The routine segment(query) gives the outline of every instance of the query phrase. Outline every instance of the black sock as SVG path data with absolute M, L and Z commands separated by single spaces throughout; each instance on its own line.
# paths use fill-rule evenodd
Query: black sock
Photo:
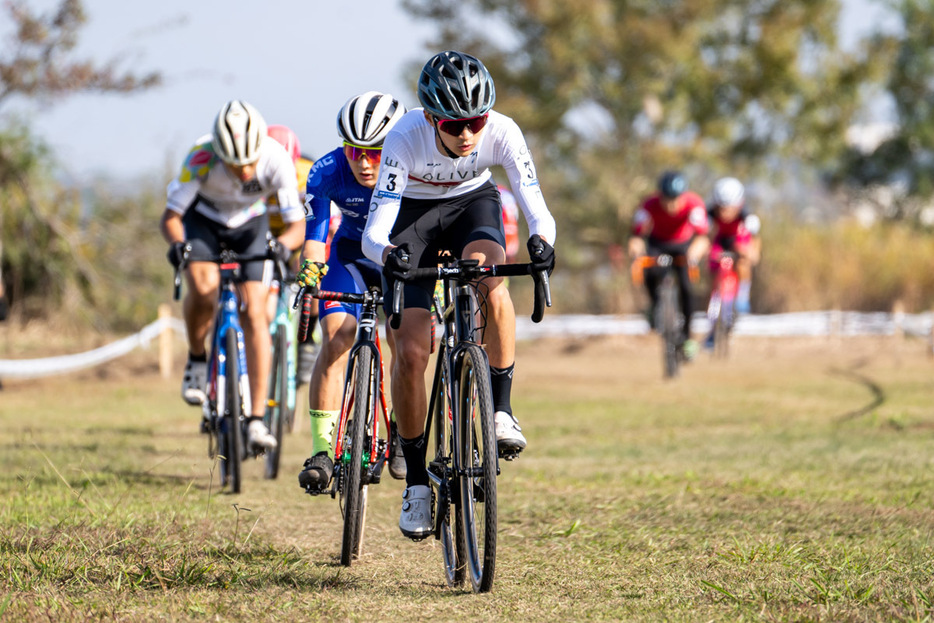
M 429 479 L 427 469 L 425 463 L 426 443 L 423 436 L 419 436 L 413 439 L 407 439 L 399 435 L 400 443 L 407 469 L 406 474 L 406 482 L 407 486 L 423 485 L 429 486 Z
M 207 353 L 205 352 L 199 355 L 193 355 L 190 351 L 188 357 L 191 362 L 207 362 Z
M 494 412 L 499 411 L 504 411 L 512 415 L 511 404 L 511 387 L 515 364 L 513 364 L 506 368 L 502 368 L 490 367 L 491 375 L 491 384 Z

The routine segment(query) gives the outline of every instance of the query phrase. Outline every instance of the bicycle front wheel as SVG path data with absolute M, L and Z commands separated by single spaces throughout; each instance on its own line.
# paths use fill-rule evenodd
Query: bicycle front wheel
M 714 331 L 714 353 L 717 358 L 726 358 L 729 353 L 729 336 L 731 328 L 731 323 L 729 317 L 731 311 L 728 306 L 732 306 L 732 302 L 725 301 L 721 303 L 720 309 L 715 322 Z
M 446 580 L 449 586 L 456 587 L 463 585 L 466 579 L 465 564 L 465 544 L 463 523 L 457 515 L 459 490 L 451 490 L 459 486 L 459 480 L 451 477 L 453 470 L 453 439 L 450 405 L 446 399 L 446 382 L 441 371 L 443 364 L 444 351 L 442 346 L 433 389 L 434 405 L 431 417 L 431 445 L 434 455 L 428 459 L 428 468 L 432 484 L 436 489 L 435 521 L 438 528 L 437 537 L 441 545 Z
M 681 335 L 681 327 L 679 321 L 680 314 L 677 288 L 673 274 L 669 271 L 663 279 L 659 291 L 659 298 L 656 322 L 663 340 L 664 377 L 672 378 L 678 375 L 679 351 Z
M 230 327 L 225 335 L 226 349 L 226 363 L 225 370 L 226 384 L 225 395 L 227 404 L 220 429 L 221 463 L 223 478 L 229 486 L 232 493 L 241 493 L 241 473 L 243 450 L 242 415 L 242 397 L 240 387 L 240 378 L 238 341 L 236 330 Z
M 373 353 L 367 348 L 360 348 L 355 356 L 352 370 L 353 378 L 347 380 L 346 391 L 352 390 L 352 405 L 347 408 L 351 415 L 346 427 L 344 449 L 341 459 L 344 478 L 341 490 L 344 518 L 341 558 L 341 565 L 350 566 L 353 558 L 358 558 L 362 553 L 363 536 L 367 501 L 367 485 L 364 480 L 364 464 L 369 462 L 367 436 L 367 431 L 371 424 L 374 411 L 373 373 Z
M 497 535 L 497 448 L 495 436 L 489 363 L 480 346 L 472 345 L 465 349 L 457 370 L 458 390 L 456 419 L 458 456 L 460 517 L 463 524 L 466 561 L 472 587 L 475 592 L 487 592 L 492 588 L 495 566 Z
M 275 479 L 278 474 L 282 449 L 283 433 L 286 423 L 288 407 L 288 351 L 287 336 L 284 328 L 280 325 L 276 329 L 273 348 L 266 412 L 266 423 L 270 432 L 275 438 L 277 442 L 276 448 L 265 452 L 265 479 Z

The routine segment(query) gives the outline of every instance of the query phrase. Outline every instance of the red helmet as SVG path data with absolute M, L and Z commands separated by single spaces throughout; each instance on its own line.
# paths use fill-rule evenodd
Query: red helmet
M 267 130 L 267 134 L 281 144 L 286 150 L 292 158 L 294 164 L 297 162 L 301 154 L 300 144 L 298 138 L 294 132 L 286 126 L 282 125 L 270 125 Z

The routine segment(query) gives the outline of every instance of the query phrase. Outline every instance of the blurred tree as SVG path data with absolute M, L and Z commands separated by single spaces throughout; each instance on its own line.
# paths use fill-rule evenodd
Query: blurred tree
M 899 17 L 899 27 L 876 35 L 870 42 L 871 53 L 885 62 L 886 73 L 880 83 L 878 96 L 890 103 L 894 116 L 890 124 L 875 126 L 880 131 L 873 142 L 853 145 L 832 176 L 833 180 L 866 192 L 857 192 L 857 198 L 865 204 L 872 203 L 881 217 L 897 220 L 918 218 L 934 194 L 934 56 L 934 0 L 895 0 L 889 5 Z M 884 187 L 890 192 L 877 192 Z
M 151 73 L 141 76 L 118 72 L 116 59 L 99 67 L 92 61 L 70 59 L 69 54 L 77 43 L 79 30 L 86 20 L 81 0 L 62 0 L 53 13 L 41 16 L 28 9 L 25 2 L 14 0 L 3 5 L 13 24 L 13 40 L 7 41 L 9 52 L 0 56 L 0 107 L 12 96 L 18 95 L 33 98 L 51 99 L 82 92 L 130 92 L 151 87 L 161 82 L 159 73 Z
M 844 149 L 844 131 L 862 105 L 861 88 L 880 73 L 879 62 L 862 48 L 846 53 L 837 43 L 839 0 L 538 0 L 402 0 L 408 12 L 438 24 L 433 49 L 459 49 L 476 55 L 490 68 L 497 87 L 496 109 L 518 120 L 534 151 L 548 202 L 559 220 L 563 267 L 605 265 L 607 244 L 619 241 L 641 196 L 653 190 L 656 175 L 664 168 L 685 168 L 697 189 L 704 192 L 714 176 L 729 172 L 742 176 L 769 169 L 778 158 L 801 159 L 811 163 L 831 163 Z
M 35 301 L 21 310 L 36 313 L 50 302 L 60 301 L 68 289 L 77 289 L 90 301 L 96 278 L 79 230 L 80 202 L 77 197 L 61 188 L 54 181 L 53 164 L 47 152 L 22 123 L 5 117 L 0 132 L 0 270 L 7 295 L 19 304 L 27 305 L 31 296 Z M 16 96 L 50 103 L 76 93 L 128 93 L 159 85 L 161 78 L 157 72 L 140 76 L 119 72 L 116 60 L 100 65 L 90 61 L 72 59 L 70 55 L 78 40 L 78 34 L 86 19 L 81 0 L 61 0 L 50 14 L 39 14 L 29 9 L 25 2 L 13 0 L 4 3 L 0 9 L 10 17 L 11 32 L 0 55 L 0 108 Z

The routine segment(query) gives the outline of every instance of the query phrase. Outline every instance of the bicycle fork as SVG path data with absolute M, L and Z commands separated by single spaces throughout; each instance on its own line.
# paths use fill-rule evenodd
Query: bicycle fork
M 238 312 L 237 298 L 230 292 L 224 295 L 222 300 L 223 312 L 223 320 L 220 327 L 215 333 L 215 350 L 218 354 L 217 361 L 217 383 L 215 397 L 216 411 L 220 416 L 228 411 L 226 384 L 230 382 L 238 382 L 242 404 L 242 418 L 249 418 L 252 414 L 252 406 L 245 351 L 245 340 L 243 331 L 233 319 Z M 233 327 L 237 336 L 237 353 L 233 354 L 238 358 L 239 378 L 232 380 L 227 378 L 227 358 L 233 355 L 226 351 L 225 342 L 226 331 Z

